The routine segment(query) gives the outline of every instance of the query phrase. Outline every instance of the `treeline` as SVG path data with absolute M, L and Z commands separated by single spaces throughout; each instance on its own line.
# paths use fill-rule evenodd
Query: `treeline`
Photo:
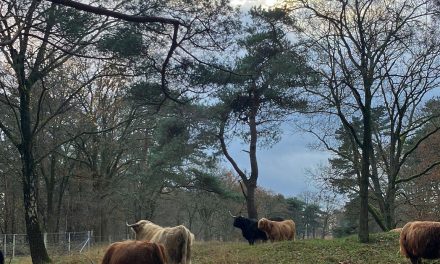
M 233 227 L 233 219 L 230 214 L 247 216 L 245 203 L 238 178 L 225 169 L 210 171 L 215 182 L 200 189 L 191 185 L 181 186 L 169 186 L 163 177 L 148 178 L 148 183 L 142 184 L 141 180 L 145 175 L 140 176 L 129 172 L 119 173 L 118 178 L 108 184 L 104 202 L 96 187 L 97 182 L 91 180 L 92 176 L 84 170 L 77 174 L 75 168 L 63 173 L 64 167 L 59 165 L 53 173 L 54 194 L 47 193 L 46 179 L 42 179 L 40 205 L 43 230 L 47 232 L 69 232 L 93 230 L 96 241 L 106 242 L 110 239 L 121 239 L 134 235 L 126 226 L 126 222 L 132 223 L 141 219 L 148 219 L 163 226 L 186 225 L 196 236 L 197 240 L 242 241 L 241 230 Z M 331 237 L 336 218 L 333 211 L 336 207 L 333 199 L 306 192 L 298 198 L 284 196 L 259 187 L 256 193 L 257 207 L 261 217 L 281 217 L 294 220 L 297 228 L 297 239 Z M 19 184 L 9 185 L 3 194 L 0 218 L 2 233 L 25 233 L 25 224 L 23 220 L 24 209 Z M 3 174 L 1 184 L 15 183 L 13 176 Z M 53 196 L 53 201 L 49 204 L 47 198 Z M 67 166 L 74 167 L 80 166 L 68 163 Z M 52 203 L 52 208 L 47 207 Z M 210 185 L 210 190 L 206 189 Z

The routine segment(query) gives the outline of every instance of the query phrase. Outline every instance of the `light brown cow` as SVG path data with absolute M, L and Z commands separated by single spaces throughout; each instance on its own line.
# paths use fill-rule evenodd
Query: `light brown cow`
M 410 259 L 412 264 L 417 264 L 421 263 L 421 258 L 431 259 L 435 259 L 440 258 L 440 222 L 424 221 L 416 221 L 412 222 L 408 222 L 402 229 L 400 236 L 400 250 L 401 254 Z
M 166 264 L 165 250 L 163 245 L 155 243 L 144 241 L 137 241 L 127 240 L 129 241 L 117 242 L 110 245 L 107 250 L 102 260 L 102 264 Z
M 258 221 L 258 228 L 266 233 L 267 237 L 271 240 L 271 242 L 277 241 L 288 240 L 294 240 L 296 231 L 295 224 L 293 220 L 276 221 L 272 221 L 265 218 L 263 218 Z
M 159 243 L 164 245 L 167 259 L 170 264 L 191 264 L 191 248 L 194 240 L 194 236 L 185 226 L 181 225 L 174 227 L 162 227 L 146 220 L 141 220 L 134 224 L 126 224 L 133 229 L 136 234 L 136 239 Z

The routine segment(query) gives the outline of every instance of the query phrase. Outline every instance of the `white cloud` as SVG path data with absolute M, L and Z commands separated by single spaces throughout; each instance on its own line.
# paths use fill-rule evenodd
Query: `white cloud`
M 231 0 L 231 2 L 230 2 L 232 6 L 240 6 L 242 9 L 247 10 L 251 8 L 253 6 L 258 6 L 260 5 L 264 7 L 270 7 L 275 5 L 278 1 L 279 0 Z

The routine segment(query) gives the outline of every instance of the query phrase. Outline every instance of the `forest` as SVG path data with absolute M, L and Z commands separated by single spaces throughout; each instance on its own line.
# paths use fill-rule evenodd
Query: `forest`
M 233 224 L 231 214 L 252 218 L 279 217 L 295 220 L 298 239 L 341 237 L 356 234 L 360 243 L 369 242 L 371 233 L 389 231 L 412 220 L 440 220 L 440 3 L 435 0 L 280 0 L 269 6 L 257 1 L 249 9 L 225 0 L 113 0 L 109 1 L 35 0 L 1 0 L 0 8 L 0 230 L 2 234 L 26 234 L 33 263 L 50 263 L 50 256 L 43 240 L 43 233 L 93 231 L 96 241 L 123 239 L 130 231 L 125 224 L 147 219 L 163 226 L 186 225 L 194 234 L 197 241 L 244 241 Z M 314 188 L 291 198 L 259 185 L 261 177 L 274 177 L 259 173 L 259 152 L 279 144 L 287 127 L 293 133 L 311 135 L 314 139 L 313 149 L 330 154 L 328 161 L 309 170 L 307 176 Z M 239 154 L 232 148 L 238 144 L 245 147 Z M 246 165 L 236 159 L 240 155 L 246 156 Z

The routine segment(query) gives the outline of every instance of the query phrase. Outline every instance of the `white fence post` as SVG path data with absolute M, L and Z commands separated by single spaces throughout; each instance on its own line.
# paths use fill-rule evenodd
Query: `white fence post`
M 4 254 L 6 257 L 7 251 L 6 253 L 7 247 L 7 236 L 5 233 L 4 238 Z
M 72 233 L 68 232 L 68 252 L 70 256 L 71 250 L 71 234 Z
M 45 248 L 47 248 L 47 235 L 46 231 L 43 235 L 43 239 Z
M 15 250 L 16 236 L 17 235 L 13 234 L 13 243 L 12 254 L 12 258 L 15 258 Z
M 90 249 L 90 245 L 91 231 L 87 231 L 87 243 L 88 251 Z

